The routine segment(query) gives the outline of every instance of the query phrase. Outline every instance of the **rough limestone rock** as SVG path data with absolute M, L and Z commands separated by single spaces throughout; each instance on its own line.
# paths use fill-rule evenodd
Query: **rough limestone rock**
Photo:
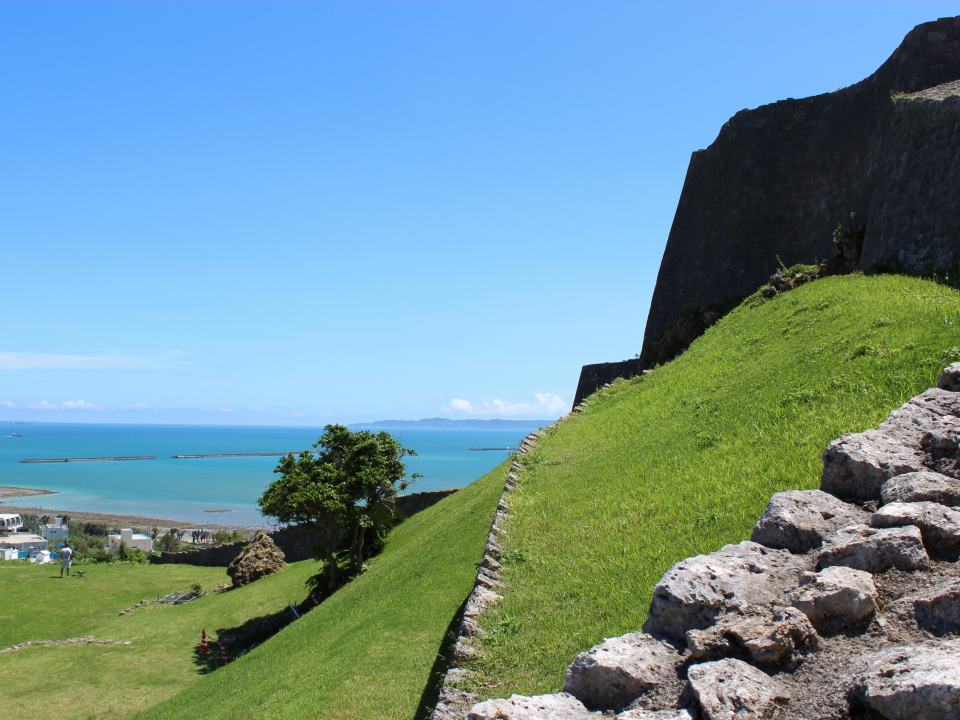
M 894 647 L 879 651 L 865 658 L 867 668 L 854 679 L 852 697 L 886 720 L 956 720 L 960 715 L 960 641 L 953 640 L 932 644 Z
M 705 720 L 758 720 L 769 715 L 777 702 L 787 701 L 789 697 L 778 681 L 761 671 L 744 662 L 733 658 L 693 665 L 688 672 L 688 679 L 691 691 Z
M 285 556 L 269 535 L 263 532 L 258 532 L 254 539 L 244 547 L 238 555 L 233 559 L 228 567 L 227 571 L 235 588 L 252 582 L 262 577 L 282 570 L 285 566 L 284 560 Z
M 661 710 L 655 711 L 643 709 L 632 709 L 616 715 L 616 720 L 693 720 L 693 718 L 687 710 Z
M 610 638 L 579 655 L 566 671 L 564 691 L 573 695 L 587 707 L 603 710 L 621 710 L 643 693 L 670 679 L 676 678 L 677 670 L 683 658 L 674 647 L 649 635 L 634 632 L 620 637 Z
M 653 597 L 644 629 L 652 635 L 684 642 L 687 630 L 709 627 L 723 613 L 734 612 L 747 605 L 762 606 L 783 605 L 787 590 L 795 587 L 804 568 L 802 559 L 784 550 L 771 549 L 749 540 L 735 545 L 727 545 L 715 552 L 686 559 L 678 563 L 664 575 L 654 588 Z
M 890 478 L 900 474 L 924 470 L 923 453 L 880 431 L 871 429 L 860 433 L 848 434 L 830 443 L 823 455 L 824 466 L 821 478 L 821 489 L 842 499 L 856 501 L 878 500 L 883 483 Z
M 934 502 L 923 501 L 912 503 L 892 503 L 884 506 L 871 516 L 871 524 L 878 528 L 886 528 L 906 526 L 915 526 L 919 528 L 929 556 L 936 558 L 956 559 L 960 553 L 960 511 Z
M 793 607 L 746 609 L 743 614 L 725 616 L 709 628 L 701 630 L 691 630 L 687 632 L 687 645 L 692 659 L 701 660 L 745 656 L 757 664 L 773 666 L 792 665 L 801 659 L 803 655 L 817 647 L 819 638 L 813 626 L 804 613 Z
M 774 495 L 753 531 L 751 539 L 767 547 L 785 549 L 795 553 L 800 553 L 820 547 L 824 540 L 842 527 L 868 522 L 868 514 L 861 509 L 819 490 L 781 492 Z
M 912 603 L 916 619 L 920 627 L 932 632 L 937 635 L 960 632 L 960 581 L 952 581 L 927 590 L 906 600 Z
M 921 471 L 896 476 L 885 482 L 881 490 L 881 499 L 884 504 L 899 502 L 918 502 L 927 501 L 939 503 L 948 506 L 960 506 L 960 479 L 955 478 L 931 471 Z
M 918 528 L 911 526 L 880 529 L 858 524 L 838 531 L 820 553 L 817 562 L 818 570 L 831 566 L 841 565 L 873 573 L 883 572 L 892 568 L 904 570 L 918 570 L 928 567 L 929 559 Z
M 871 573 L 843 566 L 830 566 L 817 573 L 804 573 L 800 579 L 801 586 L 794 595 L 794 606 L 804 613 L 820 633 L 856 627 L 872 617 L 876 613 L 877 590 Z
M 945 391 L 960 392 L 960 363 L 953 363 L 942 371 L 937 380 L 937 387 Z
M 940 388 L 931 388 L 909 400 L 909 404 L 915 405 L 924 409 L 937 416 L 944 417 L 960 417 L 960 394 Z
M 530 697 L 514 695 L 508 699 L 488 700 L 474 706 L 466 716 L 467 720 L 585 720 L 589 718 L 600 718 L 599 713 L 591 713 L 576 698 L 566 693 L 560 693 Z

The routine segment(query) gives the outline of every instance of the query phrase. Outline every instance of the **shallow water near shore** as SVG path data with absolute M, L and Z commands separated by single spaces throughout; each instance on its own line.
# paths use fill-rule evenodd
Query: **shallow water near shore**
M 52 490 L 55 494 L 5 498 L 0 506 L 34 507 L 170 518 L 194 523 L 250 526 L 267 524 L 256 508 L 256 500 L 273 478 L 278 457 L 246 457 L 175 459 L 170 456 L 179 455 L 299 451 L 310 448 L 323 428 L 26 423 L 12 424 L 0 424 L 0 484 Z M 412 429 L 390 430 L 405 445 L 419 454 L 408 460 L 408 471 L 423 473 L 407 492 L 463 487 L 506 458 L 508 450 L 475 451 L 470 448 L 515 448 L 527 433 L 537 428 L 533 424 L 527 429 L 508 430 L 446 429 Z M 155 460 L 23 464 L 25 458 L 85 458 L 108 456 L 157 456 Z M 23 437 L 8 437 L 15 432 Z

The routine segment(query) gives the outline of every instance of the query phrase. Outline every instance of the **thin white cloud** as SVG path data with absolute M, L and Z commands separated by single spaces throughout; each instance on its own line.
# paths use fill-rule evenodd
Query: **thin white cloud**
M 111 352 L 92 354 L 76 354 L 29 352 L 0 351 L 0 370 L 90 370 L 151 369 L 169 367 L 174 363 L 180 354 L 171 352 L 157 355 L 134 354 Z
M 449 410 L 457 412 L 470 413 L 473 411 L 473 406 L 471 402 L 467 400 L 459 398 L 452 398 L 448 405 Z
M 3 400 L 5 401 L 0 401 L 0 407 L 7 409 L 11 409 L 16 408 L 16 404 L 14 402 L 7 400 Z
M 569 407 L 569 403 L 555 393 L 534 393 L 532 401 L 508 401 L 497 398 L 476 402 L 460 398 L 453 398 L 444 405 L 442 409 L 445 413 L 458 414 L 480 417 L 511 417 L 524 416 L 532 418 L 552 417 L 562 415 Z
M 67 400 L 57 403 L 53 403 L 43 399 L 42 401 L 25 405 L 24 408 L 32 410 L 91 410 L 98 409 L 98 405 L 82 400 Z

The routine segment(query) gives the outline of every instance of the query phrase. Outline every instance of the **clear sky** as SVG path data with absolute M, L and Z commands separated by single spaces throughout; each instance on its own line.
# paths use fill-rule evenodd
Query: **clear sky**
M 0 266 L 3 302 L 0 326 L 0 419 L 298 424 L 434 416 L 551 417 L 568 409 L 582 363 L 623 359 L 639 351 L 650 296 L 691 151 L 709 145 L 728 116 L 745 107 L 829 91 L 862 79 L 880 65 L 915 24 L 957 12 L 954 2 L 715 2 L 317 1 L 167 0 L 115 2 L 8 0 L 0 4 Z

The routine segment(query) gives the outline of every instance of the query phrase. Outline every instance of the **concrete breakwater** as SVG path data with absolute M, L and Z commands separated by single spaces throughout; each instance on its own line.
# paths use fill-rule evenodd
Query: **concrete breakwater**
M 124 461 L 147 460 L 156 460 L 158 456 L 147 455 L 142 456 L 115 456 L 68 458 L 28 458 L 22 459 L 18 462 L 27 464 L 50 463 L 65 463 L 88 462 L 101 462 Z
M 305 451 L 285 451 L 283 452 L 246 452 L 224 453 L 194 454 L 177 454 L 169 456 L 173 459 L 196 459 L 219 458 L 263 457 L 276 457 L 290 455 L 290 454 L 297 455 Z
M 151 455 L 140 455 L 136 456 L 113 456 L 62 458 L 28 458 L 22 459 L 18 462 L 27 464 L 50 463 L 87 462 L 102 462 L 148 460 L 156 460 L 159 456 Z M 171 455 L 170 459 L 195 459 L 218 458 L 267 457 L 277 457 L 292 454 L 296 455 L 303 451 L 284 451 L 280 452 L 246 452 L 224 453 L 194 454 L 179 454 Z

